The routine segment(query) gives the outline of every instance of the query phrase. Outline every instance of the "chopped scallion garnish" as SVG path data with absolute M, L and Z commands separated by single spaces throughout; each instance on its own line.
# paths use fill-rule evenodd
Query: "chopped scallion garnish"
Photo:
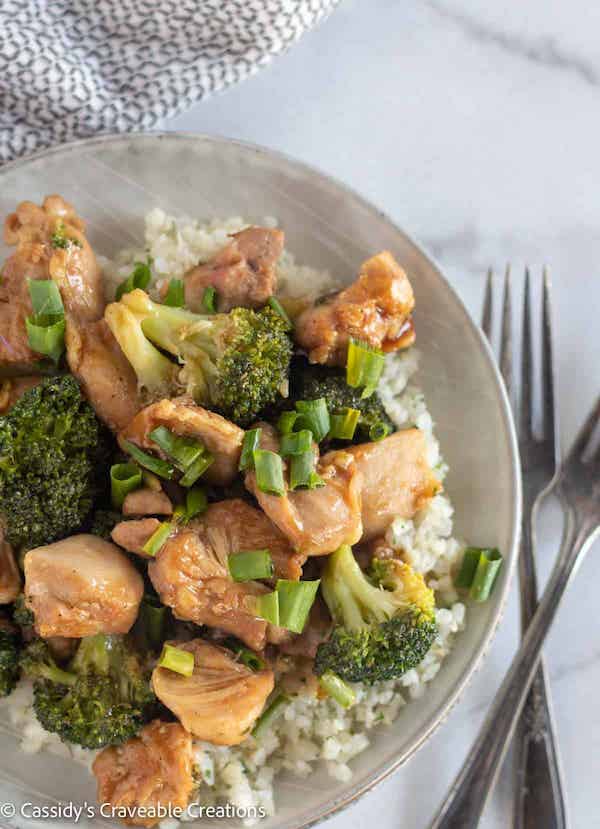
M 130 462 L 114 464 L 110 469 L 111 491 L 111 496 L 112 504 L 116 510 L 121 508 L 128 493 L 138 489 L 142 484 L 142 471 L 136 464 Z
M 143 552 L 152 557 L 156 556 L 167 540 L 172 531 L 173 527 L 170 522 L 162 522 L 142 547 Z
M 352 688 L 338 676 L 331 671 L 327 671 L 319 677 L 319 684 L 328 695 L 339 703 L 342 707 L 347 708 L 351 707 L 356 702 L 356 697 Z
M 115 297 L 118 302 L 123 295 L 137 289 L 145 290 L 151 282 L 152 277 L 151 270 L 152 260 L 149 256 L 146 263 L 140 262 L 135 262 L 133 272 L 117 287 Z
M 255 653 L 249 649 L 241 645 L 233 648 L 234 652 L 237 656 L 240 662 L 253 671 L 257 672 L 264 669 L 266 666 L 264 661 Z
M 362 398 L 366 398 L 371 396 L 376 389 L 384 367 L 385 359 L 383 352 L 357 340 L 351 338 L 348 345 L 348 351 L 346 373 L 346 380 L 348 385 L 355 388 L 363 388 Z
M 167 608 L 161 604 L 152 596 L 144 596 L 140 609 L 136 631 L 141 628 L 141 632 L 147 647 L 151 650 L 156 651 L 160 648 L 164 641 L 167 622 L 168 618 L 167 613 Z
M 267 579 L 272 578 L 274 571 L 273 561 L 270 553 L 268 549 L 260 549 L 262 550 L 245 551 L 229 555 L 228 560 L 228 566 L 230 574 L 233 580 L 237 582 L 242 582 L 260 579 Z
M 314 450 L 312 449 L 291 457 L 289 467 L 289 489 L 293 490 L 306 487 L 312 489 L 323 485 L 323 481 L 317 473 L 315 469 L 316 457 Z
M 166 479 L 172 479 L 175 475 L 175 466 L 171 463 L 155 457 L 145 452 L 129 441 L 123 440 L 123 446 L 124 450 L 133 457 L 138 464 L 159 476 Z
M 330 415 L 331 424 L 329 437 L 333 439 L 346 440 L 352 440 L 354 436 L 361 414 L 360 410 L 351 408 L 345 408 L 341 413 Z
M 467 589 L 470 588 L 473 581 L 481 553 L 483 548 L 469 547 L 464 552 L 460 569 L 455 579 L 455 587 Z
M 287 434 L 281 436 L 279 452 L 283 457 L 298 455 L 311 451 L 313 438 L 312 433 L 306 429 L 298 432 L 294 432 Z
M 181 486 L 188 487 L 192 486 L 214 462 L 214 456 L 205 450 L 187 469 L 184 475 L 180 478 L 179 483 Z
M 285 435 L 293 432 L 295 424 L 300 415 L 298 411 L 286 411 L 281 413 L 277 425 L 278 430 L 281 435 Z
M 307 429 L 312 432 L 315 443 L 320 443 L 330 431 L 330 418 L 325 398 L 319 398 L 314 400 L 305 400 L 297 401 L 295 405 L 296 409 L 300 415 L 295 425 L 303 429 Z
M 176 434 L 164 426 L 160 425 L 149 433 L 149 438 L 161 448 L 172 460 L 177 467 L 184 473 L 198 457 L 205 452 L 203 444 L 194 439 Z
M 386 437 L 390 432 L 390 428 L 387 424 L 383 423 L 377 423 L 370 426 L 369 431 L 369 437 L 371 441 L 375 442 L 380 440 Z
M 251 733 L 255 739 L 260 740 L 281 714 L 290 699 L 283 693 L 280 692 L 276 694 L 258 719 Z
M 189 651 L 183 650 L 168 644 L 165 644 L 158 663 L 159 667 L 167 669 L 180 674 L 186 677 L 192 677 L 194 670 L 194 654 Z
M 254 458 L 256 478 L 258 488 L 263 492 L 281 496 L 285 494 L 285 484 L 283 474 L 283 465 L 281 457 L 272 451 L 259 449 L 254 452 Z
M 26 318 L 26 327 L 29 345 L 32 351 L 50 358 L 56 365 L 59 361 L 64 349 L 65 322 L 64 317 L 50 316 L 40 316 L 35 315 Z
M 172 307 L 183 307 L 185 302 L 185 292 L 183 279 L 171 279 L 168 285 L 167 291 L 164 298 L 163 304 Z
M 208 504 L 206 493 L 203 488 L 199 487 L 192 487 L 187 491 L 186 496 L 185 517 L 188 521 L 206 511 Z
M 279 315 L 284 322 L 286 326 L 286 330 L 290 331 L 293 327 L 292 321 L 279 300 L 276 297 L 272 296 L 269 299 L 269 304 L 274 311 Z
M 206 313 L 215 313 L 217 305 L 217 292 L 213 286 L 207 286 L 204 290 L 202 298 L 202 307 Z
M 460 588 L 469 589 L 469 595 L 474 601 L 483 602 L 488 599 L 492 591 L 503 561 L 502 555 L 497 549 L 470 547 L 465 550 L 460 570 L 455 580 L 455 585 Z
M 260 442 L 261 428 L 257 428 L 246 431 L 243 439 L 239 464 L 239 471 L 245 471 L 254 468 L 254 452 L 259 448 Z
M 255 615 L 274 625 L 279 626 L 279 595 L 276 590 L 271 592 L 260 595 L 256 597 L 254 611 Z
M 310 581 L 298 581 L 279 579 L 277 582 L 276 591 L 279 597 L 279 625 L 295 633 L 302 633 L 319 588 L 320 580 Z
M 40 280 L 28 279 L 27 283 L 33 311 L 34 315 L 47 316 L 55 315 L 60 316 L 64 316 L 64 308 L 59 289 L 54 280 Z

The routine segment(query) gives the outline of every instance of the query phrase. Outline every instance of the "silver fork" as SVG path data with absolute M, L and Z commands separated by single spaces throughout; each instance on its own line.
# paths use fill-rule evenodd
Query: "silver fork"
M 594 541 L 600 537 L 600 445 L 594 441 L 594 434 L 600 430 L 600 396 L 598 398 L 571 450 L 559 469 L 554 491 L 563 505 L 565 521 L 560 551 L 549 580 L 527 632 L 502 684 L 474 746 L 432 824 L 430 829 L 474 829 L 477 825 L 514 731 L 529 689 L 534 678 L 542 646 L 570 580 Z
M 534 376 L 530 281 L 529 269 L 525 270 L 523 307 L 520 390 L 518 402 L 514 381 L 510 267 L 504 277 L 500 367 L 509 397 L 516 411 L 523 484 L 523 512 L 519 567 L 522 633 L 526 632 L 537 607 L 537 582 L 535 562 L 535 528 L 539 506 L 553 488 L 560 456 L 556 409 L 554 399 L 555 382 L 553 358 L 550 281 L 545 268 L 542 279 L 541 380 L 541 395 L 543 419 L 541 435 L 536 436 L 532 427 Z M 515 736 L 515 775 L 516 789 L 514 829 L 567 829 L 567 820 L 562 773 L 547 676 L 542 656 L 526 701 Z M 488 273 L 481 326 L 491 344 L 492 337 L 493 301 L 493 274 L 491 268 Z

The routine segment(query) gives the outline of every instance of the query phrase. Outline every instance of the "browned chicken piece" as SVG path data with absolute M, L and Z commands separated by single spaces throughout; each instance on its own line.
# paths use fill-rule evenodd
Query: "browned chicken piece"
M 0 414 L 6 414 L 12 407 L 22 396 L 25 392 L 39 384 L 43 378 L 35 375 L 24 377 L 17 377 L 0 381 Z
M 259 504 L 266 514 L 290 541 L 295 550 L 307 556 L 324 555 L 331 553 L 344 543 L 353 544 L 359 540 L 362 533 L 360 496 L 362 485 L 362 478 L 352 456 L 343 450 L 328 453 L 317 463 L 317 472 L 324 482 L 324 486 L 311 490 L 305 489 L 289 490 L 282 496 L 267 494 L 258 489 L 254 471 L 247 473 L 245 480 L 247 489 L 257 498 Z M 275 429 L 266 423 L 260 423 L 261 433 L 261 447 L 273 450 L 277 443 Z
M 25 365 L 35 362 L 39 357 L 29 349 L 25 320 L 32 312 L 27 280 L 52 279 L 59 286 L 66 312 L 84 323 L 99 319 L 103 314 L 104 300 L 100 269 L 84 233 L 84 224 L 71 205 L 58 196 L 47 196 L 41 207 L 29 201 L 20 202 L 15 212 L 8 216 L 4 225 L 4 241 L 16 249 L 3 266 L 0 296 L 0 364 Z
M 24 558 L 26 604 L 34 612 L 36 632 L 42 637 L 82 637 L 103 633 L 127 633 L 135 621 L 143 594 L 143 579 L 129 560 L 115 545 L 94 535 L 82 534 L 30 550 Z
M 207 263 L 199 265 L 188 272 L 184 278 L 186 304 L 192 311 L 203 311 L 202 301 L 205 288 L 211 286 L 215 288 L 218 302 L 217 311 L 226 312 L 235 307 L 259 308 L 265 305 L 276 288 L 276 274 L 275 265 L 283 250 L 284 242 L 284 234 L 281 230 L 259 227 L 251 227 L 232 235 L 232 241 Z
M 200 440 L 214 457 L 214 461 L 203 476 L 203 480 L 222 486 L 231 483 L 238 473 L 238 466 L 244 431 L 220 415 L 200 407 L 187 398 L 178 398 L 171 400 L 165 399 L 143 408 L 120 433 L 119 439 L 129 441 L 144 449 L 149 449 L 165 458 L 157 445 L 150 440 L 149 435 L 156 427 L 163 425 L 176 434 Z
M 12 546 L 4 540 L 2 528 L 0 526 L 0 604 L 7 604 L 13 602 L 17 597 L 21 590 L 21 576 L 15 558 Z
M 148 567 L 148 574 L 163 604 L 171 607 L 176 617 L 196 624 L 219 628 L 236 636 L 254 650 L 262 650 L 266 644 L 267 623 L 255 615 L 255 597 L 269 591 L 265 586 L 256 582 L 234 583 L 229 574 L 226 562 L 221 561 L 206 536 L 201 524 L 196 525 L 192 522 L 167 540 Z
M 302 573 L 302 567 L 307 557 L 293 550 L 288 540 L 264 513 L 238 498 L 211 504 L 198 522 L 202 525 L 205 536 L 221 562 L 226 566 L 228 556 L 233 553 L 259 549 L 268 549 L 273 560 L 275 578 L 298 580 Z
M 138 388 L 137 378 L 131 365 L 126 358 L 106 322 L 102 319 L 95 322 L 82 324 L 73 315 L 67 314 L 65 342 L 69 368 L 82 385 L 84 393 L 101 419 L 114 431 L 119 431 L 129 423 L 142 406 Z
M 149 517 L 136 520 L 129 520 L 120 522 L 112 529 L 111 536 L 114 542 L 127 551 L 133 553 L 146 557 L 143 547 L 160 525 L 161 522 L 156 518 Z
M 238 661 L 230 651 L 199 639 L 183 643 L 170 643 L 181 649 L 194 654 L 194 671 L 192 676 L 186 677 L 165 668 L 155 667 L 152 676 L 152 686 L 157 697 L 179 720 L 185 729 L 197 738 L 218 745 L 237 745 L 247 737 L 274 686 L 274 672 L 267 668 L 255 672 Z
M 363 540 L 368 540 L 376 536 L 384 534 L 395 517 L 412 518 L 442 487 L 427 462 L 425 437 L 420 430 L 414 428 L 400 431 L 380 441 L 349 447 L 347 451 L 352 454 L 363 477 L 362 503 Z
M 305 628 L 301 634 L 293 634 L 285 641 L 279 644 L 280 651 L 285 654 L 313 659 L 316 654 L 318 646 L 329 638 L 333 625 L 332 619 L 326 606 L 322 599 L 318 597 L 312 607 Z
M 190 734 L 178 723 L 170 723 L 154 720 L 140 731 L 139 735 L 118 746 L 107 747 L 98 754 L 92 766 L 92 770 L 97 780 L 97 801 L 102 804 L 106 803 L 116 808 L 118 815 L 122 811 L 128 815 L 121 820 L 128 825 L 153 826 L 164 818 L 158 814 L 160 806 L 164 810 L 184 809 L 188 804 L 194 786 L 192 742 Z
M 404 271 L 388 251 L 384 251 L 363 263 L 359 277 L 353 284 L 330 298 L 309 308 L 299 315 L 295 323 L 295 338 L 297 343 L 307 351 L 311 362 L 337 366 L 346 366 L 349 338 L 355 338 L 387 353 L 411 345 L 415 339 L 411 316 L 414 306 L 414 297 L 411 285 Z
M 149 488 L 142 488 L 131 492 L 126 495 L 122 507 L 122 515 L 130 516 L 172 515 L 173 511 L 173 506 L 171 500 L 162 490 L 156 491 Z

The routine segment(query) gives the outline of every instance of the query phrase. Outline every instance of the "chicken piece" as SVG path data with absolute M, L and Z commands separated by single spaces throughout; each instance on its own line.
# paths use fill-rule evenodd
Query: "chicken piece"
M 152 535 L 159 527 L 161 522 L 157 518 L 150 517 L 137 520 L 129 520 L 120 522 L 115 526 L 111 532 L 111 538 L 118 545 L 129 552 L 148 557 L 143 548 Z
M 319 645 L 329 638 L 333 625 L 333 621 L 323 600 L 318 596 L 312 606 L 305 628 L 301 634 L 293 634 L 279 645 L 280 651 L 285 654 L 304 657 L 314 659 Z
M 184 809 L 188 804 L 194 785 L 192 770 L 193 758 L 191 737 L 180 724 L 154 720 L 140 731 L 139 735 L 118 746 L 107 747 L 98 754 L 93 763 L 92 770 L 97 780 L 97 801 L 102 804 L 110 804 L 119 815 L 122 811 L 128 815 L 122 819 L 127 825 L 152 826 L 164 819 L 158 814 L 160 806 L 163 810 Z
M 24 558 L 26 604 L 34 612 L 36 632 L 42 637 L 62 636 L 67 637 L 83 637 L 101 633 L 127 633 L 135 621 L 143 594 L 143 579 L 129 560 L 115 545 L 94 535 L 82 534 L 30 550 Z
M 264 512 L 289 540 L 296 551 L 308 556 L 323 555 L 331 553 L 343 543 L 354 544 L 360 539 L 362 533 L 360 492 L 362 487 L 362 478 L 352 456 L 343 450 L 326 453 L 317 464 L 317 472 L 324 482 L 324 486 L 311 490 L 305 489 L 289 490 L 282 496 L 267 494 L 258 489 L 254 471 L 247 472 L 245 480 L 246 487 L 257 499 Z M 261 448 L 277 449 L 277 440 L 275 430 L 267 424 L 261 422 Z
M 177 398 L 172 400 L 164 399 L 141 410 L 119 435 L 119 439 L 130 441 L 144 449 L 149 449 L 165 458 L 156 444 L 151 441 L 149 434 L 157 427 L 163 425 L 176 434 L 200 440 L 214 457 L 214 461 L 203 476 L 203 480 L 221 486 L 231 483 L 237 474 L 244 431 L 220 415 L 200 407 L 187 398 Z
M 295 323 L 295 340 L 307 352 L 311 362 L 337 366 L 346 366 L 349 338 L 355 338 L 367 343 L 372 347 L 388 352 L 411 345 L 415 339 L 411 316 L 414 306 L 414 297 L 411 285 L 404 271 L 388 251 L 384 251 L 363 263 L 359 277 L 352 285 L 332 297 L 310 307 L 300 314 Z
M 21 578 L 19 569 L 16 562 L 12 546 L 4 540 L 2 528 L 0 526 L 0 604 L 8 604 L 14 601 L 21 591 Z
M 217 292 L 218 311 L 226 312 L 236 307 L 259 308 L 266 304 L 276 288 L 276 274 L 275 265 L 283 250 L 284 242 L 284 234 L 281 230 L 259 227 L 250 227 L 233 235 L 232 241 L 207 263 L 196 266 L 185 275 L 184 280 L 186 305 L 194 311 L 204 311 L 202 304 L 204 290 L 211 285 Z
M 69 368 L 82 385 L 84 393 L 100 418 L 114 431 L 118 431 L 126 426 L 142 407 L 136 375 L 131 365 L 125 356 L 107 324 L 103 319 L 92 323 L 81 324 L 74 316 L 67 313 L 65 343 Z
M 425 437 L 420 430 L 415 428 L 399 431 L 378 442 L 357 445 L 346 449 L 351 453 L 362 476 L 362 507 L 363 541 L 385 533 L 394 517 L 412 518 L 442 487 L 427 462 Z
M 287 539 L 262 511 L 253 507 L 241 499 L 235 498 L 222 501 L 210 505 L 199 521 L 207 540 L 221 562 L 226 566 L 228 556 L 233 553 L 258 549 L 268 549 L 273 560 L 275 578 L 298 580 L 302 573 L 302 566 L 307 557 L 292 549 Z
M 173 515 L 173 506 L 171 501 L 164 491 L 156 491 L 146 487 L 141 489 L 135 490 L 127 494 L 123 502 L 122 511 L 123 515 L 128 516 L 133 516 Z
M 31 376 L 17 377 L 0 381 L 0 414 L 4 414 L 8 412 L 17 401 L 22 397 L 25 392 L 39 384 L 44 379 L 40 376 L 32 375 Z M 1 304 L 0 306 L 0 314 L 1 312 Z
M 267 622 L 255 615 L 255 597 L 269 591 L 265 586 L 256 582 L 235 583 L 230 577 L 226 561 L 222 561 L 211 545 L 201 524 L 192 522 L 167 540 L 148 567 L 148 574 L 163 604 L 171 607 L 176 617 L 183 620 L 219 628 L 236 636 L 254 650 L 261 650 L 265 647 L 267 632 Z
M 194 654 L 194 671 L 191 677 L 186 677 L 164 668 L 156 667 L 152 674 L 152 685 L 157 698 L 173 712 L 187 731 L 197 738 L 218 745 L 237 745 L 247 737 L 274 686 L 274 672 L 267 668 L 255 672 L 238 661 L 230 651 L 198 639 L 183 643 L 172 643 L 180 649 Z

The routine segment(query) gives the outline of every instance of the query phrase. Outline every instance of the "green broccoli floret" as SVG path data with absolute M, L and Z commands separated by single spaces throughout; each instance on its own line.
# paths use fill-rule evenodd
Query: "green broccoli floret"
M 179 308 L 155 303 L 140 289 L 125 294 L 118 303 L 113 303 L 107 307 L 104 317 L 137 375 L 139 383 L 153 396 L 184 389 L 199 403 L 215 410 L 242 426 L 250 424 L 261 410 L 287 394 L 289 366 L 292 348 L 284 320 L 269 306 L 258 311 L 237 307 L 230 312 L 201 315 Z M 178 363 L 170 361 L 162 351 L 172 355 Z
M 7 697 L 14 689 L 20 676 L 19 657 L 21 646 L 21 639 L 17 631 L 12 629 L 10 625 L 1 620 L 0 623 L 0 697 Z
M 421 575 L 414 572 L 408 565 L 398 561 L 382 562 L 378 568 L 378 576 L 383 578 L 382 582 L 374 583 L 363 573 L 355 559 L 349 546 L 344 545 L 330 556 L 322 575 L 321 586 L 322 592 L 335 624 L 330 638 L 318 647 L 313 671 L 319 676 L 329 669 L 346 681 L 370 683 L 397 678 L 420 663 L 430 648 L 437 633 L 434 612 L 434 593 L 427 587 Z
M 59 735 L 63 741 L 94 749 L 122 743 L 137 734 L 141 727 L 153 717 L 158 702 L 151 690 L 147 673 L 142 666 L 140 659 L 123 637 L 99 635 L 82 639 L 75 655 L 65 670 L 58 666 L 44 641 L 37 639 L 25 649 L 21 657 L 21 667 L 25 675 L 34 680 L 34 710 L 38 720 L 45 729 Z
M 0 512 L 6 527 L 6 540 L 14 546 L 36 547 L 65 536 L 80 527 L 90 511 L 94 500 L 108 476 L 102 472 L 108 444 L 107 433 L 82 395 L 78 384 L 72 376 L 45 379 L 37 386 L 28 390 L 5 416 L 0 417 Z
M 92 516 L 89 532 L 106 540 L 110 540 L 112 530 L 123 518 L 122 514 L 112 509 L 97 509 Z
M 20 593 L 13 604 L 13 608 L 12 617 L 14 624 L 18 626 L 21 630 L 23 632 L 30 630 L 34 624 L 34 614 L 26 605 L 24 593 Z
M 360 415 L 352 443 L 359 443 L 379 439 L 395 431 L 396 428 L 386 412 L 376 391 L 366 399 L 361 398 L 362 389 L 356 389 L 347 385 L 345 374 L 337 369 L 309 364 L 304 358 L 297 358 L 292 362 L 291 385 L 291 396 L 293 400 L 325 398 L 330 415 L 341 413 L 346 408 L 359 409 Z

